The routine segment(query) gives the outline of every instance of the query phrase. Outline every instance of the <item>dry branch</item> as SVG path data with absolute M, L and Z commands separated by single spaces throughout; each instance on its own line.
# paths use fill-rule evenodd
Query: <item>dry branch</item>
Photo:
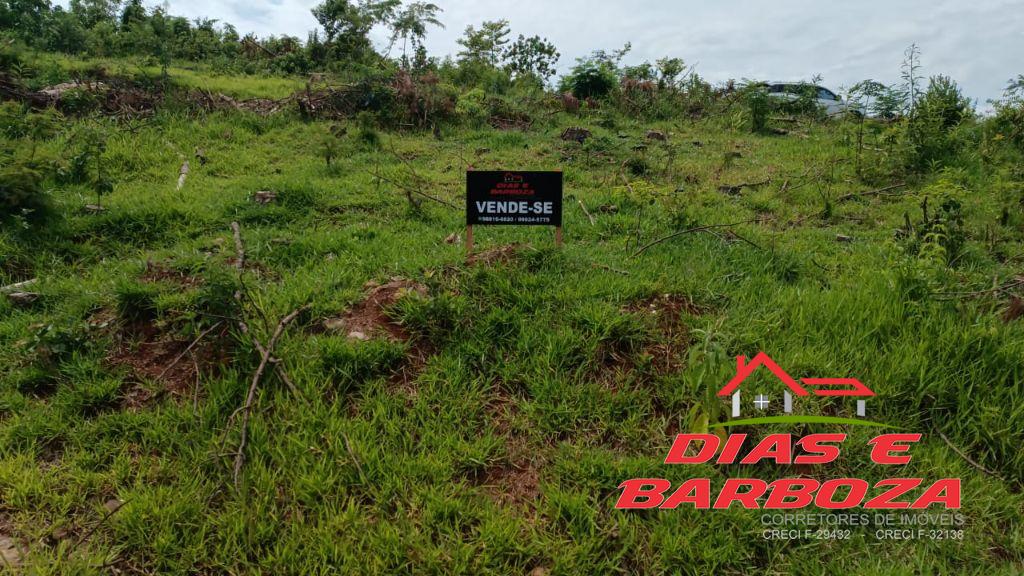
M 577 197 L 577 202 L 584 213 L 587 217 L 591 225 L 595 225 L 595 220 L 591 213 L 588 210 L 582 201 Z
M 948 437 L 940 431 L 936 429 L 936 431 L 942 439 L 951 449 L 968 463 L 977 469 L 985 473 L 998 479 L 1003 480 L 1002 476 L 996 472 L 989 469 L 973 459 L 952 443 Z
M 380 181 L 386 182 L 399 188 L 405 192 L 407 197 L 412 204 L 417 208 L 420 206 L 412 199 L 412 195 L 417 195 L 452 208 L 458 208 L 454 204 L 443 199 L 435 197 L 413 187 L 407 186 L 381 175 L 378 170 L 371 174 Z
M 244 269 L 245 252 L 241 237 L 240 225 L 236 222 L 232 222 L 231 227 L 233 234 L 237 254 L 235 266 L 239 271 Z
M 6 293 L 19 291 L 24 288 L 26 288 L 36 283 L 39 280 L 34 278 L 32 279 L 12 284 L 6 286 L 0 287 L 0 293 Z
M 837 198 L 836 202 L 842 202 L 859 197 L 863 197 L 885 195 L 892 195 L 887 193 L 897 189 L 905 187 L 905 183 L 901 182 L 883 188 L 864 192 L 846 194 Z
M 281 319 L 266 346 L 262 347 L 261 360 L 254 374 L 248 390 L 245 403 L 241 409 L 242 413 L 241 434 L 239 446 L 235 456 L 233 471 L 233 477 L 236 488 L 239 484 L 241 471 L 245 461 L 245 451 L 248 440 L 249 423 L 257 391 L 267 366 L 271 361 L 271 356 L 277 343 L 287 326 L 301 313 L 309 306 L 302 306 Z
M 758 219 L 752 219 L 733 223 L 723 224 L 708 225 L 696 227 L 670 234 L 657 239 L 645 245 L 632 254 L 630 258 L 635 257 L 652 247 L 663 242 L 679 236 L 691 233 L 708 232 L 715 229 L 731 227 L 744 224 L 757 223 Z M 737 238 L 744 239 L 737 235 Z M 751 243 L 752 245 L 757 246 L 756 244 Z
M 190 170 L 189 163 L 186 159 L 183 163 L 179 171 L 179 175 L 177 183 L 177 190 L 181 190 L 184 185 L 186 178 Z
M 771 180 L 770 178 L 762 181 L 749 183 L 745 182 L 732 185 L 723 185 L 718 187 L 719 192 L 720 192 L 732 195 L 739 194 L 743 188 L 755 188 L 769 184 L 770 184 Z
M 198 335 L 198 337 L 191 342 L 186 349 L 182 352 L 169 364 L 168 364 L 156 378 L 156 380 L 161 380 L 166 374 L 170 370 L 187 354 L 191 352 L 196 345 L 205 337 L 222 324 L 222 321 L 218 321 L 208 329 Z

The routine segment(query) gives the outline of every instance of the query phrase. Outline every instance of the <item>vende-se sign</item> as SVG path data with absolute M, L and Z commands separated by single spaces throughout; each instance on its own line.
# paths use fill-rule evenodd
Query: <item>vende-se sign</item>
M 563 172 L 519 171 L 468 171 L 467 178 L 466 214 L 468 226 L 479 225 L 541 225 L 562 227 Z

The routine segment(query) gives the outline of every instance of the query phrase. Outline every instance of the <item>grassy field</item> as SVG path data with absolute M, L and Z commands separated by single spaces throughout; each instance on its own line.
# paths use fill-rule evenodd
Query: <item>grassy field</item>
M 440 135 L 380 131 L 378 146 L 353 123 L 329 166 L 320 153 L 331 123 L 236 112 L 199 115 L 166 111 L 130 128 L 110 120 L 79 120 L 47 140 L 4 139 L 4 149 L 59 158 L 73 148 L 73 128 L 93 123 L 110 132 L 104 157 L 115 185 L 98 213 L 82 210 L 96 199 L 85 186 L 51 184 L 61 219 L 44 228 L 5 224 L 0 236 L 0 286 L 36 277 L 39 299 L 25 307 L 0 297 L 0 535 L 27 573 L 510 574 L 1020 574 L 1024 568 L 1021 481 L 1024 477 L 1024 325 L 1000 286 L 1019 278 L 1024 251 L 1020 159 L 999 148 L 960 167 L 905 181 L 906 186 L 871 195 L 895 181 L 861 182 L 856 176 L 855 123 L 797 123 L 781 136 L 755 136 L 725 118 L 655 122 L 559 113 L 525 131 L 446 127 Z M 797 376 L 856 375 L 880 394 L 870 405 L 870 417 L 925 436 L 908 467 L 878 467 L 852 446 L 836 465 L 806 472 L 773 465 L 672 467 L 661 464 L 674 435 L 727 419 L 727 406 L 714 395 L 735 371 L 735 356 L 765 351 Z M 633 477 L 785 477 L 803 473 L 825 477 L 962 477 L 964 541 L 877 541 L 868 527 L 844 541 L 765 541 L 759 511 L 615 511 L 618 483 Z M 566 246 L 555 249 L 549 228 L 478 228 L 476 256 L 467 260 L 462 244 L 464 173 L 468 169 L 564 169 Z M 261 358 L 252 337 L 266 345 L 282 316 L 301 312 L 283 332 L 252 409 L 239 483 L 232 478 L 247 391 Z M 946 236 L 964 241 L 954 258 L 943 239 L 899 239 L 894 231 L 922 219 L 925 198 L 933 214 L 952 198 Z M 241 87 L 238 95 L 281 97 L 288 81 Z M 595 131 L 585 146 L 558 138 L 572 124 Z M 851 405 L 829 401 L 808 410 L 850 417 Z M 405 196 L 413 186 L 455 206 L 419 197 L 417 208 Z M 640 249 L 673 231 L 740 223 L 686 234 Z M 850 427 L 848 444 L 864 446 L 872 431 Z M 230 223 L 237 222 L 246 258 L 240 263 Z M 872 135 L 871 164 L 882 163 L 884 151 Z M 192 166 L 181 190 L 176 185 L 184 157 Z M 668 133 L 667 143 L 644 138 L 650 128 Z M 277 194 L 266 205 L 253 201 L 258 190 Z M 220 89 L 204 76 L 194 84 Z
M 216 71 L 210 64 L 191 62 L 176 62 L 168 66 L 167 74 L 174 85 L 193 90 L 198 89 L 242 99 L 255 98 L 280 99 L 304 88 L 305 80 L 301 78 L 260 75 L 238 76 Z M 71 78 L 86 77 L 98 70 L 103 70 L 105 75 L 132 78 L 153 82 L 162 77 L 164 69 L 155 62 L 133 58 L 76 58 L 60 54 L 35 52 L 26 59 L 25 66 L 33 72 L 28 84 L 37 89 L 63 82 Z

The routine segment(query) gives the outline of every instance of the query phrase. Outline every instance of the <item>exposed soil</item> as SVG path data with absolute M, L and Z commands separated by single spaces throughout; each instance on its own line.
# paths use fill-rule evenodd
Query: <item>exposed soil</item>
M 1024 316 L 1024 300 L 1016 296 L 1012 296 L 1007 307 L 1002 314 L 1002 318 L 1005 323 L 1008 323 L 1018 319 L 1022 316 Z
M 342 316 L 325 319 L 314 332 L 333 332 L 346 335 L 351 339 L 360 340 L 383 338 L 398 342 L 410 342 L 405 361 L 392 375 L 389 382 L 391 389 L 412 399 L 417 395 L 415 382 L 426 366 L 434 351 L 429 343 L 421 339 L 413 339 L 403 326 L 388 316 L 388 309 L 403 298 L 412 295 L 423 298 L 428 297 L 428 288 L 423 284 L 399 277 L 393 277 L 386 283 L 368 282 L 364 287 L 367 291 L 366 297 L 351 307 Z
M 146 269 L 140 278 L 143 282 L 154 283 L 162 282 L 175 284 L 180 286 L 185 289 L 190 289 L 202 284 L 202 279 L 173 268 L 163 263 L 155 263 L 151 261 L 147 263 Z
M 540 496 L 540 474 L 536 462 L 528 459 L 518 459 L 490 466 L 485 471 L 480 485 L 492 500 L 503 505 L 525 505 L 536 501 Z
M 699 315 L 706 311 L 698 306 L 687 296 L 675 294 L 660 294 L 631 303 L 624 311 L 647 316 L 652 318 L 658 332 L 657 338 L 642 351 L 653 358 L 656 371 L 662 375 L 682 368 L 682 359 L 689 342 L 689 334 L 685 326 L 680 320 L 682 314 Z
M 406 296 L 414 294 L 420 297 L 427 297 L 428 293 L 425 285 L 402 278 L 394 277 L 385 285 L 370 281 L 364 287 L 368 292 L 365 298 L 354 305 L 340 317 L 326 319 L 321 326 L 324 330 L 344 333 L 355 339 L 367 339 L 377 337 L 384 337 L 396 341 L 407 341 L 409 336 L 406 330 L 387 316 L 387 309 Z
M 124 326 L 117 335 L 115 344 L 105 359 L 111 366 L 127 368 L 131 373 L 123 397 L 123 407 L 134 411 L 143 408 L 158 396 L 168 393 L 178 397 L 191 397 L 199 375 L 214 374 L 231 360 L 231 346 L 227 328 L 222 326 L 200 340 L 188 351 L 193 339 L 182 338 L 174 329 L 148 321 L 143 321 Z M 162 386 L 157 392 L 143 383 L 156 380 Z
M 475 484 L 479 487 L 494 501 L 500 504 L 517 506 L 528 505 L 537 501 L 541 494 L 539 485 L 541 477 L 540 470 L 544 460 L 543 455 L 530 448 L 526 435 L 515 428 L 515 420 L 518 410 L 513 398 L 502 392 L 488 405 L 488 411 L 495 427 L 505 438 L 506 454 L 505 458 L 486 467 L 475 480 Z
M 521 248 L 520 244 L 510 244 L 472 253 L 467 258 L 466 263 L 469 265 L 492 265 L 500 263 L 506 263 L 514 260 Z

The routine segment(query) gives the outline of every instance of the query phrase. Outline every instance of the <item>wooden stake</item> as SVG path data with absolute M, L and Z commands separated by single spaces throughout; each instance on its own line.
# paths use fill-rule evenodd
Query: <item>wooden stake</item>
M 562 227 L 558 226 L 555 230 L 555 242 L 557 247 L 563 247 L 563 234 Z
M 471 255 L 474 248 L 473 225 L 467 225 L 466 230 L 466 241 L 465 245 L 466 247 L 467 255 Z

